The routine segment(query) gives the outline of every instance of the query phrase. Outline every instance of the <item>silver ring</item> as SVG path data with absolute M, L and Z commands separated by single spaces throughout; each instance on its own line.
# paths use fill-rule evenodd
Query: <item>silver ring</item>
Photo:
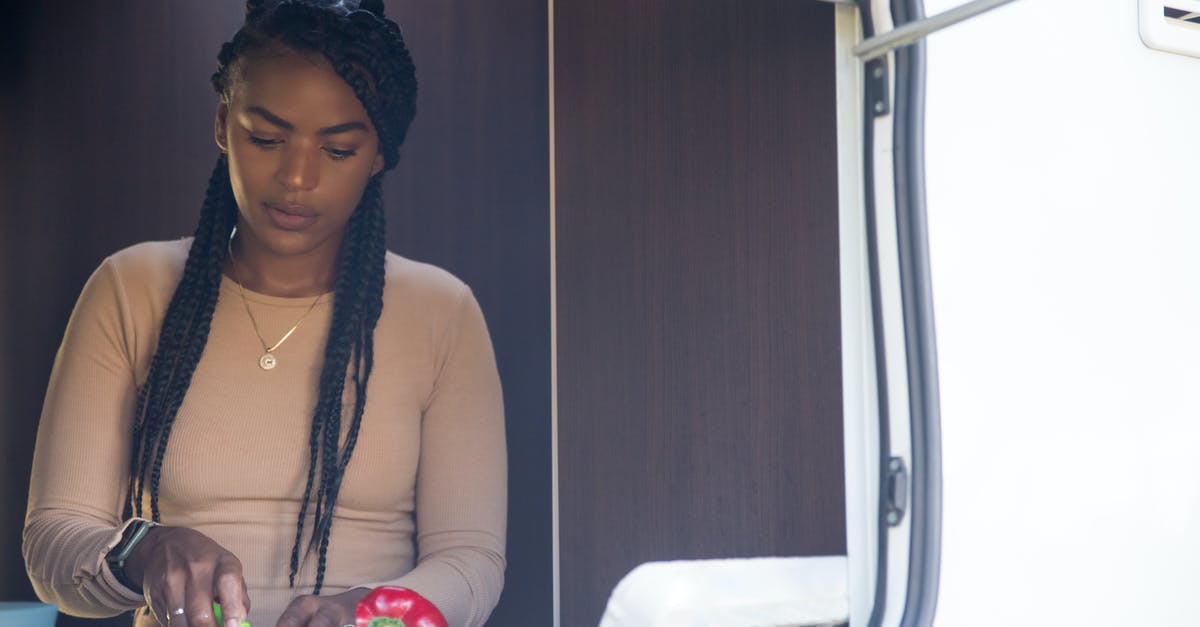
M 186 613 L 185 609 L 181 607 L 171 611 L 170 614 L 174 616 L 178 616 L 182 615 Z

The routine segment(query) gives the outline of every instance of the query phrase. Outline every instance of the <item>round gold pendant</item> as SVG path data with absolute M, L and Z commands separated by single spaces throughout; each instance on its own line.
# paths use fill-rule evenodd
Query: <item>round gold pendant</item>
M 270 370 L 274 368 L 277 364 L 276 358 L 270 353 L 266 353 L 260 358 L 259 363 L 260 367 L 264 370 Z

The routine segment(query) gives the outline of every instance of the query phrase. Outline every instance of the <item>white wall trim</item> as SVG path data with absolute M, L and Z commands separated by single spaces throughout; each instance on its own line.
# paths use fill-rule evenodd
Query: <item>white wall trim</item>
M 863 63 L 853 54 L 853 48 L 862 38 L 860 14 L 856 6 L 837 5 L 835 9 L 835 62 L 836 70 L 840 296 L 847 559 L 847 586 L 850 627 L 862 627 L 867 624 L 873 605 L 878 547 L 876 527 L 872 522 L 878 519 L 878 458 L 879 442 L 874 339 L 871 315 L 871 290 L 868 265 L 863 163 Z

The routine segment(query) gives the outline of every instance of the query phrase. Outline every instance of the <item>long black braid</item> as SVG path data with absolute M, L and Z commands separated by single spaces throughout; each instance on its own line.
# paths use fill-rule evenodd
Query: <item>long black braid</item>
M 171 427 L 207 340 L 213 311 L 217 297 L 224 262 L 226 238 L 236 221 L 236 207 L 230 183 L 226 158 L 221 154 L 210 178 L 198 225 L 181 281 L 168 307 L 160 333 L 157 349 L 148 372 L 147 379 L 139 391 L 135 414 L 129 492 L 132 506 L 138 517 L 143 514 L 142 500 L 148 468 L 150 476 L 152 518 L 159 520 L 158 491 L 162 461 Z
M 347 225 L 337 269 L 333 313 L 310 434 L 310 464 L 291 557 L 289 582 L 295 585 L 308 510 L 313 505 L 316 518 L 307 546 L 318 551 L 318 567 L 313 594 L 321 593 L 334 511 L 343 475 L 355 447 L 366 401 L 366 388 L 373 364 L 373 333 L 382 309 L 385 255 L 385 218 L 382 204 L 381 173 L 372 177 Z M 386 170 L 395 166 L 409 125 L 415 114 L 416 81 L 414 67 L 397 24 L 385 18 L 382 0 L 297 1 L 248 0 L 245 25 L 221 48 L 211 84 L 227 100 L 240 77 L 240 60 L 273 47 L 322 54 L 359 97 L 376 130 Z M 134 424 L 129 487 L 130 509 L 141 517 L 147 478 L 149 482 L 152 520 L 159 520 L 158 496 L 161 471 L 171 429 L 207 340 L 226 255 L 227 240 L 238 216 L 224 154 L 214 168 L 183 275 L 168 308 L 147 379 L 139 391 Z M 354 401 L 346 440 L 339 449 L 345 388 L 349 382 Z

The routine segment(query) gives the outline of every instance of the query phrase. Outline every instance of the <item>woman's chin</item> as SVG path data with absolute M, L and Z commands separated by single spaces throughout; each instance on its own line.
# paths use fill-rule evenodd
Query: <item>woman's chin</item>
M 264 253 L 274 257 L 299 257 L 317 253 L 330 238 L 311 230 L 282 230 L 269 228 L 264 232 L 258 232 L 251 242 L 244 242 L 242 246 L 249 245 L 261 248 Z

